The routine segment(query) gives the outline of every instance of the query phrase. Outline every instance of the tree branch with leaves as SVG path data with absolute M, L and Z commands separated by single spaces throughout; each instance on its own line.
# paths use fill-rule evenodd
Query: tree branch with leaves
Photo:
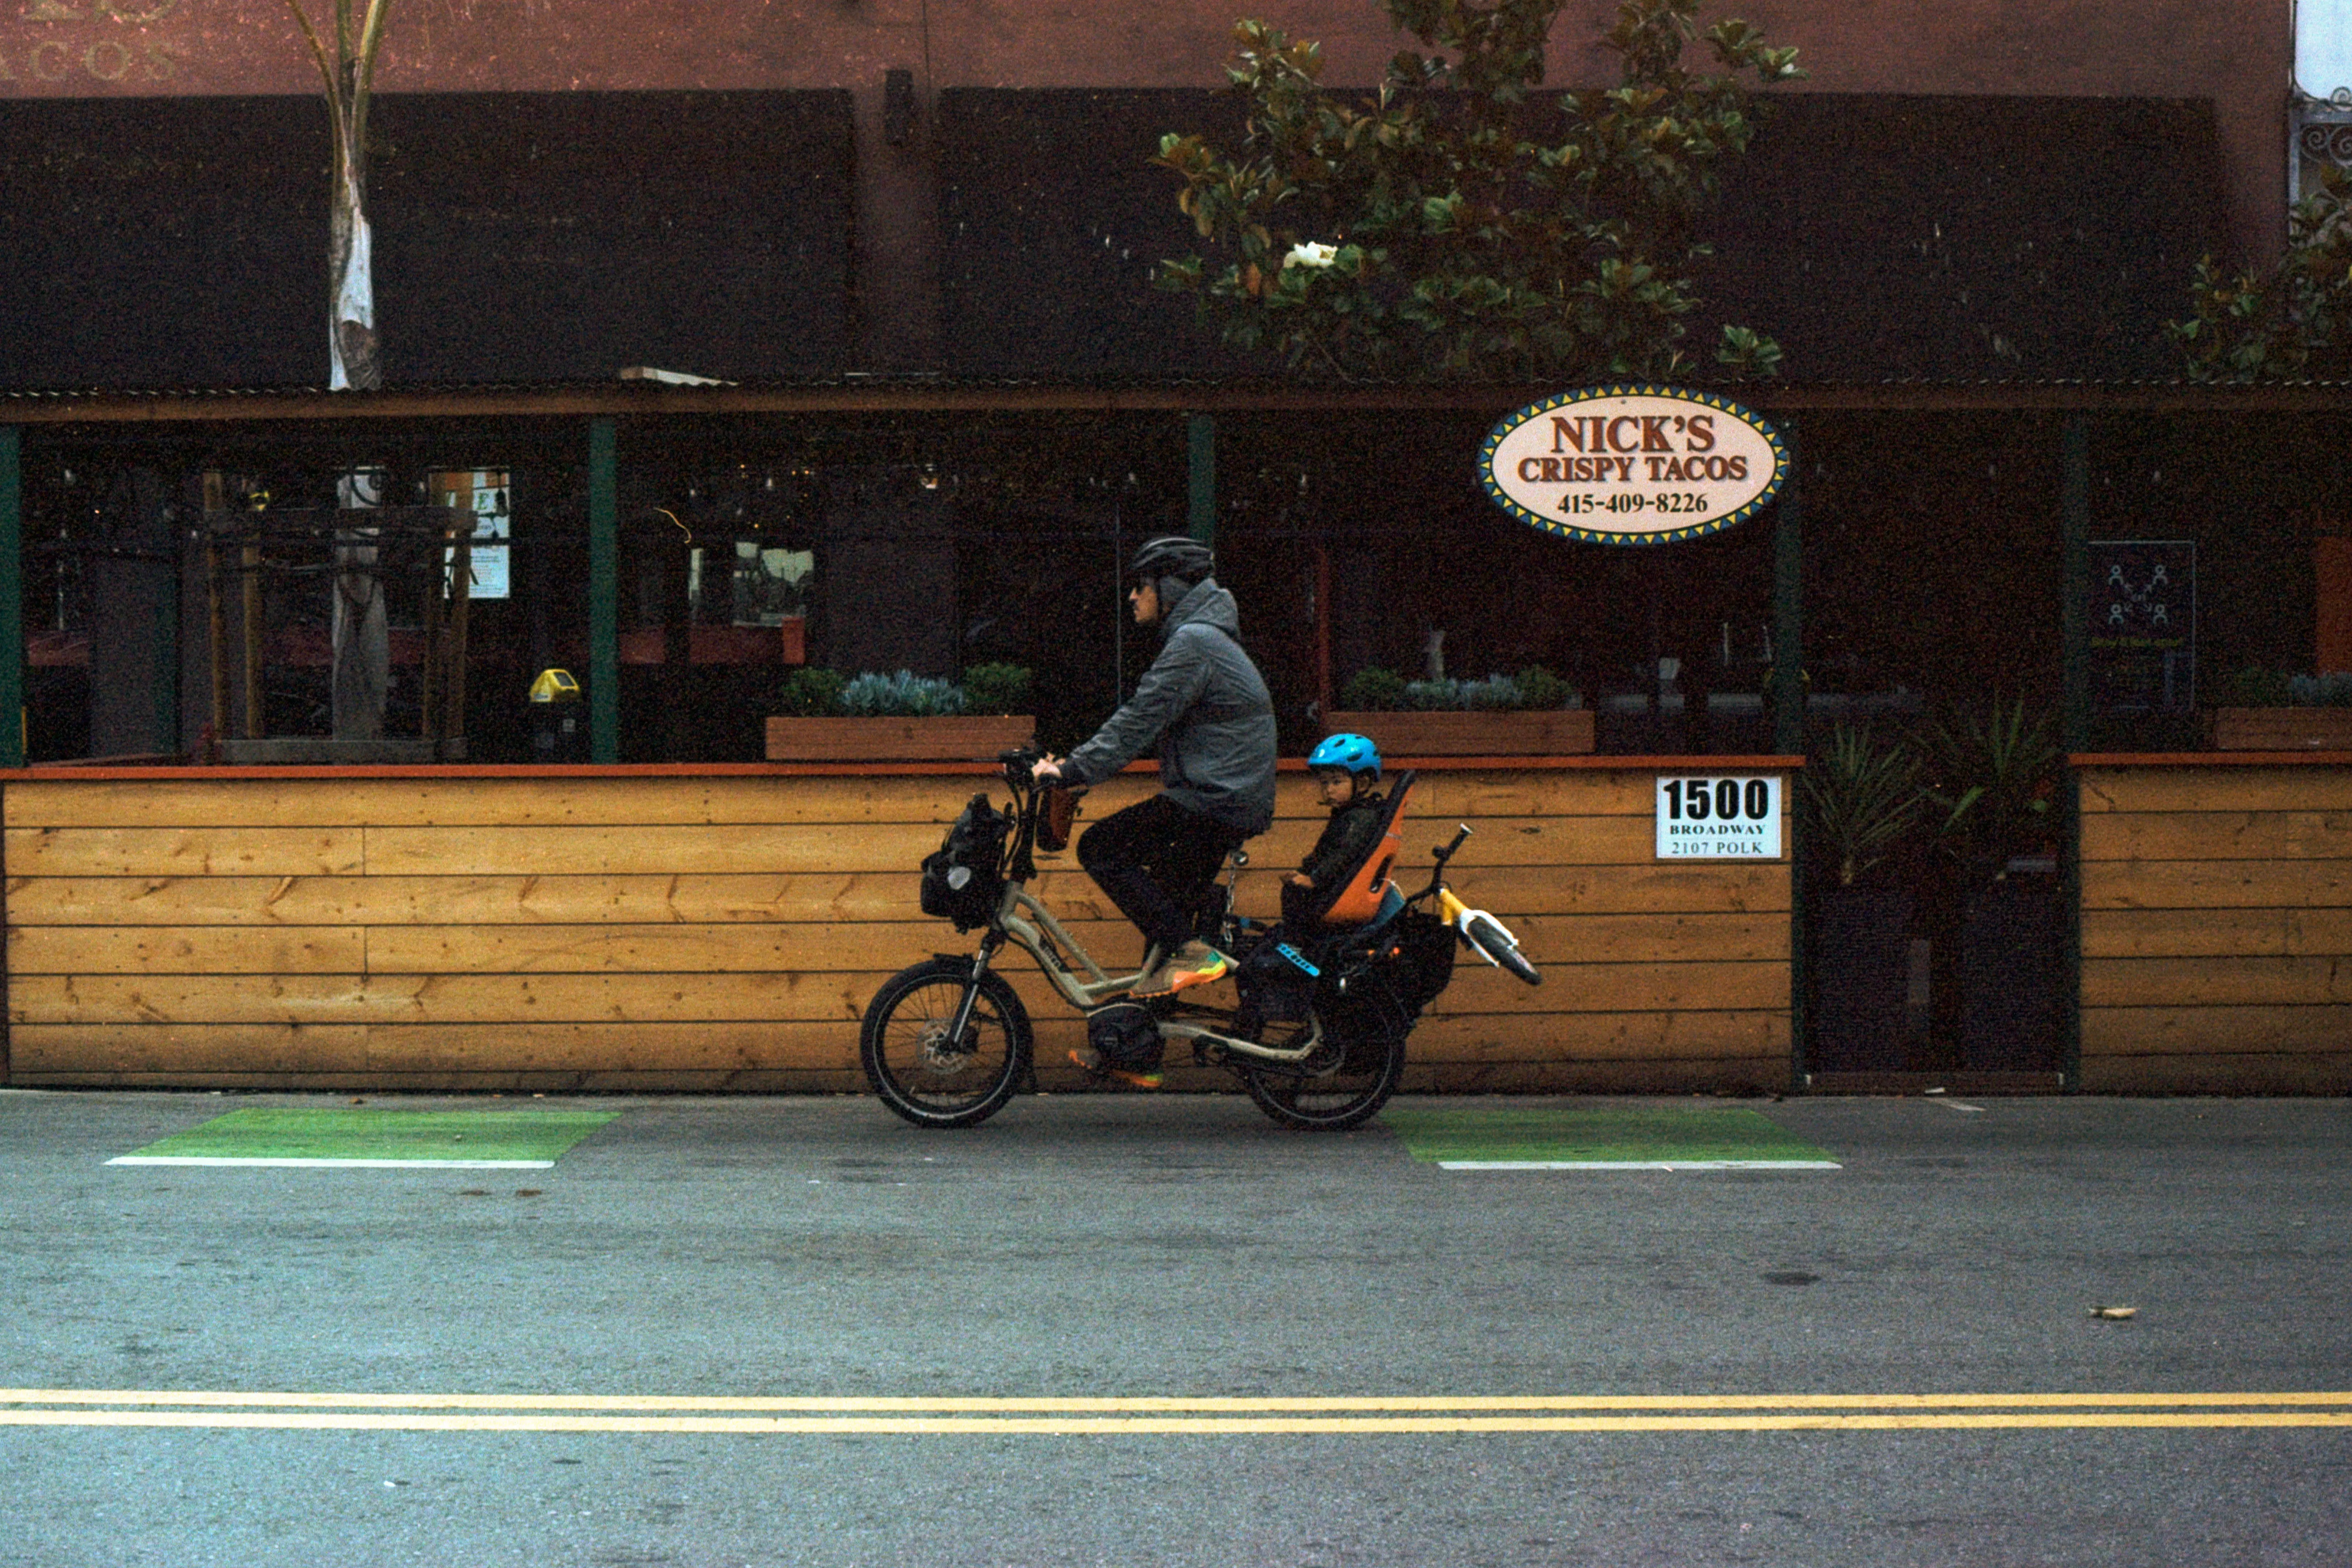
M 1155 161 L 1183 181 L 1177 202 L 1215 254 L 1162 261 L 1158 285 L 1195 296 L 1227 343 L 1324 377 L 1507 380 L 1612 375 L 1664 378 L 1688 372 L 1687 318 L 1699 304 L 1693 274 L 1712 251 L 1697 238 L 1697 221 L 1756 130 L 1756 108 L 1743 73 L 1765 87 L 1801 77 L 1794 48 L 1768 47 L 1759 30 L 1734 18 L 1698 33 L 1696 0 L 1623 0 L 1602 42 L 1622 62 L 1618 87 L 1564 93 L 1552 119 L 1529 100 L 1545 78 L 1545 39 L 1566 0 L 1382 0 L 1393 22 L 1433 53 L 1400 51 L 1374 97 L 1343 95 L 1322 87 L 1320 48 L 1255 20 L 1238 23 L 1229 80 L 1250 102 L 1244 143 L 1230 156 L 1199 135 L 1168 134 Z M 1727 326 L 1714 358 L 1731 377 L 1769 376 L 1778 370 L 1780 347 L 1752 329 Z M 1703 75 L 1684 68 L 1685 46 L 1704 37 L 1718 69 Z
M 2209 256 L 2200 260 L 2190 287 L 2192 314 L 2185 321 L 2167 322 L 2167 332 L 2185 356 L 2189 376 L 2200 383 L 2309 377 L 2336 379 L 2352 375 L 2352 173 L 2330 165 L 2321 171 L 2320 188 L 2290 208 L 2287 248 L 2277 265 L 2263 278 L 2249 272 L 2227 273 Z
M 382 375 L 373 310 L 370 227 L 366 217 L 367 124 L 374 72 L 392 0 L 333 0 L 332 51 L 299 0 L 284 0 L 294 16 L 322 79 L 332 138 L 329 259 L 329 338 L 331 390 L 380 387 Z

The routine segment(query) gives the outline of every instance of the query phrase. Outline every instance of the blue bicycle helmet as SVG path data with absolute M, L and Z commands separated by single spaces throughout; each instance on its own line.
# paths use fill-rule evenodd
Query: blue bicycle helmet
M 1310 769 L 1343 768 L 1352 775 L 1369 773 L 1375 783 L 1381 777 L 1381 761 L 1376 746 L 1367 736 L 1350 732 L 1339 732 L 1326 737 L 1312 752 L 1307 761 Z

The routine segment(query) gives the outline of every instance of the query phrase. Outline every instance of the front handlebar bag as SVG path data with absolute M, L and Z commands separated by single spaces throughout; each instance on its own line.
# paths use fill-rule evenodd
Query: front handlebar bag
M 960 932 L 988 924 L 996 913 L 1003 890 L 1003 858 L 1012 824 L 1009 815 L 995 810 L 985 794 L 974 795 L 951 826 L 940 849 L 922 860 L 919 901 L 925 914 L 952 920 Z

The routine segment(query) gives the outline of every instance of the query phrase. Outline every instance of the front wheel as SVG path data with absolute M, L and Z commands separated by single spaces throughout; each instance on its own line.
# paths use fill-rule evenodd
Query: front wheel
M 1374 1115 L 1394 1092 L 1401 1079 L 1411 1022 L 1391 998 L 1375 994 L 1377 985 L 1363 985 L 1349 995 L 1318 999 L 1318 1011 L 1323 1016 L 1324 1041 L 1314 1057 L 1296 1067 L 1235 1062 L 1249 1096 L 1268 1117 L 1284 1126 L 1305 1131 L 1340 1131 L 1356 1127 Z
M 1540 973 L 1495 921 L 1482 915 L 1475 915 L 1465 923 L 1464 935 L 1479 952 L 1521 981 L 1530 985 L 1540 985 Z
M 939 958 L 908 967 L 885 983 L 863 1014 L 860 1062 L 876 1094 L 891 1110 L 918 1126 L 945 1128 L 973 1126 L 1003 1108 L 1017 1089 L 1033 1047 L 1030 1020 L 1010 984 L 992 971 L 981 976 L 967 1024 L 953 1038 L 954 1021 L 971 981 L 971 964 L 967 960 Z

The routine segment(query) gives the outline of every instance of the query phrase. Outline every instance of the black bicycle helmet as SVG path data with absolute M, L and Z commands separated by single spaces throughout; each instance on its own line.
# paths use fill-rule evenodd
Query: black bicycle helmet
M 1149 539 L 1135 552 L 1129 570 L 1129 579 L 1156 581 L 1164 577 L 1178 577 L 1193 584 L 1213 574 L 1214 556 L 1209 546 L 1184 535 L 1168 535 Z

